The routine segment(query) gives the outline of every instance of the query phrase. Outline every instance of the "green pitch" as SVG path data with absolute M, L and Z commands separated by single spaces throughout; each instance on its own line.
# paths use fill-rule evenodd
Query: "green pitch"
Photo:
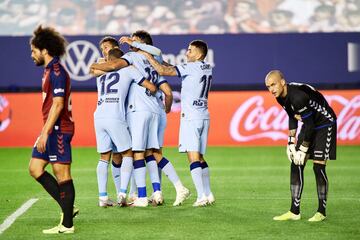
M 214 147 L 208 149 L 207 158 L 211 173 L 212 190 L 216 198 L 216 204 L 205 208 L 192 208 L 196 195 L 185 156 L 180 154 L 173 148 L 165 149 L 165 154 L 172 162 L 185 186 L 193 193 L 183 206 L 174 208 L 172 204 L 175 199 L 175 190 L 163 174 L 163 191 L 166 205 L 157 207 L 150 206 L 144 209 L 124 208 L 98 208 L 96 169 L 98 157 L 94 148 L 73 148 L 73 166 L 72 170 L 76 191 L 76 204 L 80 209 L 80 215 L 74 220 L 76 233 L 70 236 L 44 236 L 40 230 L 55 226 L 60 219 L 59 208 L 39 184 L 28 175 L 27 166 L 32 149 L 24 148 L 0 149 L 0 224 L 25 202 L 31 198 L 39 199 L 33 206 L 15 221 L 13 225 L 0 235 L 0 239 L 82 239 L 255 239 L 360 239 L 360 146 L 338 147 L 338 160 L 328 163 L 327 172 L 330 184 L 327 212 L 328 217 L 324 222 L 310 223 L 306 220 L 313 215 L 317 208 L 317 199 L 314 175 L 312 169 L 312 163 L 308 164 L 305 173 L 305 182 L 301 208 L 302 220 L 295 222 L 274 222 L 271 217 L 288 211 L 290 205 L 289 178 L 289 166 L 284 147 Z M 115 199 L 115 192 L 113 183 L 109 176 L 108 186 L 111 197 Z M 149 186 L 148 193 L 152 194 Z

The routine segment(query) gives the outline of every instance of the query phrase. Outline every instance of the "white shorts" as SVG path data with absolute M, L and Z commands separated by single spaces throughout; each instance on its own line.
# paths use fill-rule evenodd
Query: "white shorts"
M 127 123 L 116 119 L 107 119 L 94 119 L 97 147 L 97 151 L 100 153 L 104 153 L 109 151 L 118 152 L 123 152 L 131 148 L 131 139 L 129 129 Z
M 144 151 L 147 149 L 159 149 L 158 134 L 159 119 L 159 115 L 151 112 L 143 111 L 137 112 L 131 112 L 126 115 L 127 121 L 130 128 L 130 131 L 132 143 L 132 151 Z
M 159 146 L 162 147 L 164 143 L 164 136 L 167 123 L 167 119 L 165 111 L 162 111 L 161 115 L 160 113 L 160 118 L 158 130 L 158 138 Z
M 179 142 L 179 152 L 187 152 L 191 151 L 198 152 L 201 154 L 205 154 L 207 143 L 210 120 L 209 119 L 203 120 L 187 120 L 181 119 L 180 123 Z

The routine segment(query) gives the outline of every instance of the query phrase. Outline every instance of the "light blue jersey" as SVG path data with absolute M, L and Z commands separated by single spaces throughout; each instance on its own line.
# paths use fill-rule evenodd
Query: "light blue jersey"
M 182 119 L 193 120 L 210 119 L 208 108 L 208 95 L 210 88 L 212 80 L 212 68 L 209 64 L 202 61 L 198 61 L 196 62 L 191 62 L 184 64 L 178 65 L 175 67 L 178 75 L 182 79 L 181 90 L 181 115 Z
M 142 111 L 149 111 L 153 113 L 160 114 L 161 110 L 158 103 L 157 98 L 151 94 L 148 90 L 133 83 L 130 87 L 128 98 L 128 103 L 127 112 Z M 139 71 L 142 75 L 144 77 L 148 80 L 152 82 L 156 85 L 159 78 L 158 74 L 151 65 L 144 55 L 134 52 L 129 52 L 122 56 L 122 59 L 126 60 L 129 65 L 134 65 Z
M 127 96 L 129 91 L 130 85 L 135 85 L 145 90 L 145 88 L 139 86 L 145 79 L 141 73 L 133 66 L 128 67 L 124 68 L 117 71 L 107 73 L 98 77 L 96 81 L 97 82 L 98 98 L 98 102 L 96 110 L 94 113 L 94 118 L 97 119 L 103 118 L 110 119 L 117 119 L 126 122 L 125 116 L 126 112 L 126 108 L 125 104 Z M 137 84 L 132 84 L 134 82 Z
M 160 63 L 164 62 L 163 61 L 162 54 L 160 49 L 151 45 L 134 41 L 132 44 L 133 47 L 137 48 L 149 53 L 154 56 L 155 59 Z M 163 94 L 161 90 L 159 90 L 158 90 L 155 95 L 155 98 L 156 96 L 160 108 L 161 108 L 164 112 L 165 108 L 163 101 Z M 168 81 L 162 76 L 160 76 L 156 79 L 153 79 L 153 82 L 156 86 L 159 89 L 160 85 Z

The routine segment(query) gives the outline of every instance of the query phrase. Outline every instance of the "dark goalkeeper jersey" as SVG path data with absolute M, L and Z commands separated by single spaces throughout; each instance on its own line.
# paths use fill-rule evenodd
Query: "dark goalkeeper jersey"
M 313 132 L 324 127 L 327 127 L 336 123 L 336 115 L 333 110 L 329 105 L 323 95 L 319 92 L 315 90 L 312 86 L 304 84 L 296 83 L 289 83 L 287 86 L 287 96 L 284 98 L 277 98 L 278 103 L 283 107 L 289 116 L 289 130 L 297 129 L 298 123 L 294 116 L 296 115 L 300 115 L 303 123 L 304 123 L 304 131 L 305 136 L 304 141 L 311 142 Z

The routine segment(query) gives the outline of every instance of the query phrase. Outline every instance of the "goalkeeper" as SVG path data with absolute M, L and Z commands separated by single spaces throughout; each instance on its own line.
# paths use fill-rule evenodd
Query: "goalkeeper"
M 291 163 L 290 186 L 291 192 L 291 206 L 290 211 L 282 215 L 272 218 L 275 220 L 301 220 L 300 203 L 304 182 L 303 174 L 306 163 L 308 159 L 313 159 L 313 170 L 315 175 L 318 195 L 318 211 L 307 221 L 314 222 L 323 221 L 326 217 L 326 209 L 328 189 L 328 181 L 326 173 L 326 166 L 327 160 L 336 160 L 336 137 L 337 133 L 336 116 L 334 112 L 322 94 L 309 85 L 297 83 L 287 83 L 282 73 L 278 70 L 273 70 L 268 73 L 265 79 L 266 86 L 270 92 L 276 99 L 279 104 L 284 108 L 289 117 L 289 135 L 287 149 L 287 154 L 288 158 Z M 296 142 L 296 133 L 299 121 L 303 123 Z

